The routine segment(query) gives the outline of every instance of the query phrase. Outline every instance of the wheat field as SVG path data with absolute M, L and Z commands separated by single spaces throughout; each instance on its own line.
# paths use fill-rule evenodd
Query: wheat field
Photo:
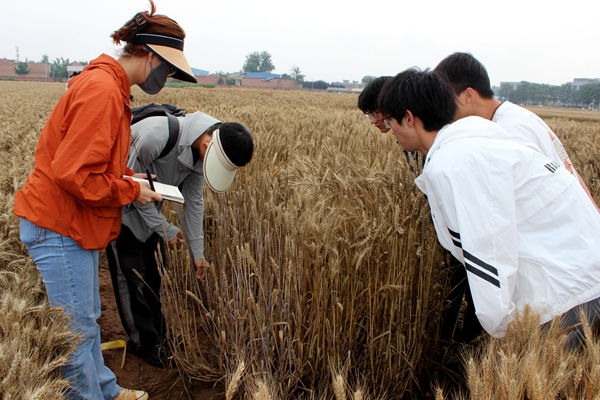
M 162 271 L 164 307 L 178 371 L 190 385 L 197 380 L 224 383 L 226 399 L 275 399 L 460 398 L 554 398 L 593 399 L 599 395 L 600 348 L 590 334 L 585 356 L 562 351 L 560 331 L 541 336 L 533 314 L 516 321 L 500 353 L 498 342 L 484 338 L 470 349 L 457 349 L 440 340 L 440 317 L 448 290 L 449 257 L 437 243 L 425 198 L 412 182 L 419 167 L 408 164 L 394 138 L 373 128 L 356 107 L 357 96 L 319 93 L 192 88 L 166 89 L 152 98 L 135 89 L 136 106 L 150 102 L 173 103 L 192 112 L 200 110 L 222 120 L 241 122 L 252 132 L 256 145 L 253 161 L 239 172 L 232 189 L 222 195 L 206 190 L 205 254 L 212 266 L 203 282 L 196 281 L 185 248 L 179 247 L 158 255 L 167 267 Z M 12 198 L 31 170 L 36 139 L 53 106 L 64 91 L 64 85 L 0 82 L 0 144 L 4 174 L 0 178 L 1 251 L 0 264 L 0 394 L 5 398 L 61 398 L 66 385 L 58 373 L 76 337 L 69 332 L 60 311 L 50 309 L 44 301 L 41 279 L 18 239 L 18 220 L 12 213 Z M 600 200 L 600 114 L 587 112 L 582 116 L 557 111 L 543 116 L 559 136 L 595 198 Z M 444 380 L 441 373 L 453 356 L 465 360 L 457 380 Z M 176 210 L 166 206 L 167 217 L 176 223 Z M 44 395 L 31 395 L 32 387 Z

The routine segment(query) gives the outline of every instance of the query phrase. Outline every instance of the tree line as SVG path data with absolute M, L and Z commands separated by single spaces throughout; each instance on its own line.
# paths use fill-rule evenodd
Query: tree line
M 507 100 L 516 104 L 554 106 L 563 107 L 588 107 L 596 109 L 600 106 L 600 83 L 590 83 L 582 85 L 578 91 L 569 83 L 565 83 L 559 86 L 522 81 L 517 85 L 505 84 L 500 87 L 494 87 L 494 94 L 501 100 Z M 367 75 L 363 77 L 362 82 L 365 86 L 376 77 L 371 75 Z
M 66 59 L 61 57 L 54 60 L 55 61 L 50 62 L 48 55 L 43 55 L 42 60 L 38 62 L 49 66 L 48 76 L 54 78 L 68 78 L 68 74 L 67 67 L 71 62 L 68 58 Z M 29 73 L 30 69 L 27 62 L 19 61 L 15 65 L 15 72 L 19 75 L 25 75 Z M 88 61 L 77 61 L 82 65 L 88 65 Z
M 570 83 L 565 83 L 559 86 L 554 86 L 546 84 L 541 84 L 521 81 L 516 88 L 510 84 L 503 85 L 495 91 L 496 96 L 502 100 L 507 100 L 517 104 L 571 107 L 587 107 L 597 109 L 600 103 L 600 83 L 590 83 L 582 85 L 577 91 Z
M 559 86 L 522 81 L 515 87 L 509 83 L 494 89 L 496 96 L 502 100 L 507 100 L 517 104 L 574 107 L 599 108 L 600 102 L 600 83 L 590 83 L 582 85 L 578 91 L 569 83 L 565 83 Z M 242 67 L 242 72 L 270 72 L 275 69 L 271 54 L 267 51 L 255 51 L 248 54 Z M 302 84 L 304 88 L 317 89 L 326 89 L 333 85 L 322 80 L 312 81 L 305 81 L 305 76 L 297 65 L 290 69 L 289 73 L 282 73 L 282 78 L 293 79 Z M 55 78 L 68 78 L 67 67 L 71 60 L 60 57 L 50 63 L 48 55 L 44 55 L 39 63 L 49 64 L 49 76 Z M 24 75 L 30 72 L 26 62 L 17 62 L 14 69 L 17 74 Z M 367 75 L 362 78 L 363 85 L 368 84 L 375 76 Z M 219 72 L 226 80 L 228 74 Z M 235 80 L 231 79 L 227 84 L 235 84 Z M 86 61 L 78 61 L 83 65 L 88 65 Z

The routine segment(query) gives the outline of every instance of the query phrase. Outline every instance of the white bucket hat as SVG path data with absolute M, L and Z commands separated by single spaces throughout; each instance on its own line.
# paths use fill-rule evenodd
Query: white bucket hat
M 213 137 L 206 151 L 203 163 L 203 171 L 206 182 L 212 190 L 220 193 L 228 190 L 233 182 L 237 171 L 240 167 L 232 163 L 224 151 L 220 138 L 220 132 L 218 129 L 213 132 Z

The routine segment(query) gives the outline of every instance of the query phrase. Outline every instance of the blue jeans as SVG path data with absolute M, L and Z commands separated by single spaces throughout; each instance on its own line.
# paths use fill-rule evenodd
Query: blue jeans
M 70 398 L 98 400 L 99 399 L 112 400 L 119 394 L 120 390 L 113 372 L 105 366 L 100 346 L 100 328 L 97 321 L 101 313 L 98 268 L 98 250 L 84 250 L 71 238 L 37 226 L 26 219 L 20 218 L 20 238 L 27 248 L 43 278 L 49 302 L 52 307 L 62 307 L 71 319 L 71 329 L 81 336 L 81 340 L 75 351 L 62 371 L 64 376 L 73 388 L 69 394 Z

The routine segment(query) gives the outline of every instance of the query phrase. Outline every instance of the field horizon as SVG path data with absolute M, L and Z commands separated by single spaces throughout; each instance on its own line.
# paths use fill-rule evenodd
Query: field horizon
M 437 242 L 426 200 L 413 181 L 420 166 L 408 163 L 392 135 L 379 133 L 356 107 L 357 95 L 345 94 L 207 88 L 166 88 L 156 96 L 149 96 L 134 87 L 135 107 L 151 102 L 176 104 L 191 113 L 200 110 L 221 120 L 241 122 L 253 133 L 256 153 L 250 165 L 240 170 L 230 191 L 220 195 L 205 189 L 205 255 L 212 265 L 205 280 L 199 283 L 192 274 L 187 250 L 180 246 L 158 255 L 164 266 L 162 294 L 178 375 L 190 389 L 195 382 L 224 385 L 223 399 L 409 399 L 420 398 L 527 399 L 561 398 L 594 399 L 600 392 L 600 348 L 590 331 L 585 355 L 561 351 L 561 331 L 540 336 L 534 313 L 525 315 L 514 324 L 512 334 L 501 349 L 498 341 L 484 337 L 468 349 L 442 339 L 440 326 L 452 260 Z M 0 253 L 0 379 L 0 394 L 6 398 L 62 398 L 66 386 L 59 373 L 76 337 L 68 330 L 59 310 L 48 308 L 40 276 L 19 239 L 18 219 L 13 213 L 13 198 L 32 170 L 36 143 L 45 121 L 64 90 L 64 83 L 0 82 L 0 145 L 5 153 L 0 181 L 1 229 Z M 597 203 L 600 199 L 600 112 L 546 107 L 532 107 L 558 135 Z M 170 204 L 164 211 L 171 222 L 178 223 L 176 211 Z M 199 346 L 198 341 L 207 340 L 209 345 Z

